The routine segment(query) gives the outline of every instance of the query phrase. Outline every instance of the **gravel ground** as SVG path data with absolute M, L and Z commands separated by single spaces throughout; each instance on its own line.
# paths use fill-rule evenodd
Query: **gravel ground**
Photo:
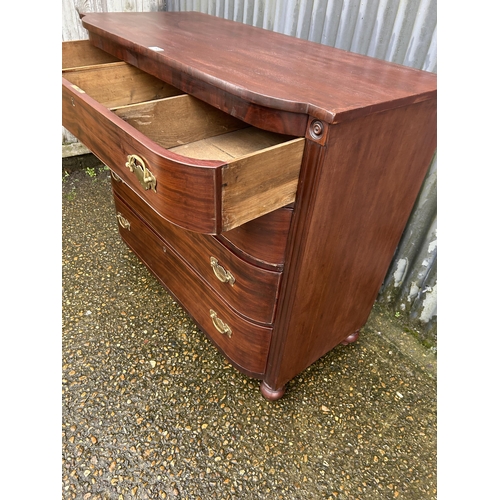
M 170 295 L 160 285 L 120 239 L 115 218 L 108 170 L 95 166 L 63 172 L 63 198 L 62 459 L 62 499 L 346 499 L 436 499 L 436 397 L 435 356 L 424 349 L 385 314 L 376 308 L 356 344 L 338 347 L 290 382 L 284 398 L 271 404 L 259 394 L 259 382 L 240 374 L 222 357 Z

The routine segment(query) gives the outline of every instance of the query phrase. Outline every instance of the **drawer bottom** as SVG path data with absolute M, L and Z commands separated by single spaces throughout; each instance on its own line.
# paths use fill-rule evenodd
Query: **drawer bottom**
M 247 375 L 261 379 L 265 371 L 272 329 L 248 321 L 233 312 L 210 286 L 192 269 L 183 260 L 173 249 L 145 224 L 125 202 L 115 195 L 115 204 L 119 225 L 120 234 L 123 240 L 164 286 L 186 310 L 205 333 L 234 366 Z

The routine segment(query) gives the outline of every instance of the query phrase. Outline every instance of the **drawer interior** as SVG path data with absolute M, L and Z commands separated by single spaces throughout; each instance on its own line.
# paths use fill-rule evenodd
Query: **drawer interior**
M 121 61 L 113 56 L 92 45 L 89 40 L 77 40 L 77 41 L 62 42 L 62 65 L 63 71 L 73 70 L 78 68 L 82 68 L 102 64 L 116 63 Z
M 123 152 L 102 141 L 99 132 L 102 126 L 118 127 L 116 133 L 121 134 L 121 125 L 107 118 L 101 123 L 99 117 L 103 106 L 116 117 L 128 125 L 126 133 L 141 145 L 145 137 L 168 152 L 161 153 L 146 145 L 146 162 L 154 157 L 169 167 L 153 171 L 154 179 L 160 187 L 169 186 L 169 198 L 146 196 L 155 208 L 167 218 L 171 217 L 183 227 L 192 228 L 213 234 L 230 230 L 294 201 L 305 142 L 303 137 L 296 138 L 254 127 L 123 61 L 119 61 L 87 43 L 72 43 L 63 52 L 63 86 L 76 102 L 84 93 L 89 122 L 95 119 L 94 130 L 86 131 L 87 147 L 114 165 L 117 160 L 121 165 Z M 192 174 L 203 189 L 191 196 L 192 183 L 180 182 L 176 195 L 181 199 L 174 204 L 172 185 Z M 193 225 L 187 213 L 182 212 L 183 207 L 192 198 L 204 220 Z M 75 132 L 82 132 L 78 118 L 74 113 L 74 104 L 65 111 L 73 121 Z M 130 133 L 130 129 L 138 130 L 137 137 Z M 101 104 L 96 107 L 87 98 Z M 217 176 L 211 172 L 215 168 L 219 169 Z M 94 151 L 93 142 L 99 152 Z
M 258 129 L 211 106 L 148 74 L 133 66 L 118 60 L 85 41 L 81 41 L 86 43 L 71 43 L 63 53 L 63 76 L 79 89 L 114 112 L 122 119 L 161 146 L 183 156 L 204 160 L 230 161 L 285 142 L 292 137 Z
M 111 109 L 122 106 L 181 94 L 181 91 L 158 79 L 126 63 L 118 62 L 119 63 L 102 64 L 63 71 L 63 76 L 70 82 L 101 104 Z
M 125 121 L 163 147 L 183 156 L 203 160 L 213 160 L 230 161 L 248 154 L 285 142 L 289 137 L 255 128 L 187 94 L 176 96 L 151 102 L 115 108 L 114 112 Z

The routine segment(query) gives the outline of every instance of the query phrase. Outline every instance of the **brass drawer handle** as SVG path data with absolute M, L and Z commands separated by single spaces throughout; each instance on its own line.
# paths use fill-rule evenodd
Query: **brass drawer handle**
M 121 227 L 130 231 L 130 223 L 122 214 L 118 212 L 116 216 Z
M 111 173 L 111 177 L 117 182 L 122 182 L 122 180 L 114 171 L 110 170 Z
M 223 283 L 228 282 L 232 286 L 234 285 L 235 279 L 233 275 L 218 263 L 218 261 L 213 255 L 210 259 L 210 263 L 214 273 L 217 278 Z
M 137 155 L 127 155 L 127 161 L 125 165 L 130 171 L 134 173 L 141 184 L 145 190 L 153 189 L 156 193 L 156 179 L 150 171 L 146 166 L 145 160 Z
M 230 339 L 232 335 L 232 331 L 230 327 L 219 318 L 218 318 L 217 314 L 214 310 L 210 309 L 210 315 L 212 319 L 212 321 L 216 329 L 222 334 L 226 334 Z

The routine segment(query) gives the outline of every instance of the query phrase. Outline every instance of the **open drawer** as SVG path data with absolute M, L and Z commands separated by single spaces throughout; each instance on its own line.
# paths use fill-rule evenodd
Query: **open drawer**
M 175 224 L 190 230 L 211 234 L 222 233 L 294 201 L 304 146 L 304 138 L 295 138 L 255 128 L 209 105 L 126 63 L 106 58 L 106 54 L 88 43 L 80 43 L 80 47 L 63 50 L 68 56 L 64 59 L 63 78 L 63 125 L 83 143 L 159 214 Z

